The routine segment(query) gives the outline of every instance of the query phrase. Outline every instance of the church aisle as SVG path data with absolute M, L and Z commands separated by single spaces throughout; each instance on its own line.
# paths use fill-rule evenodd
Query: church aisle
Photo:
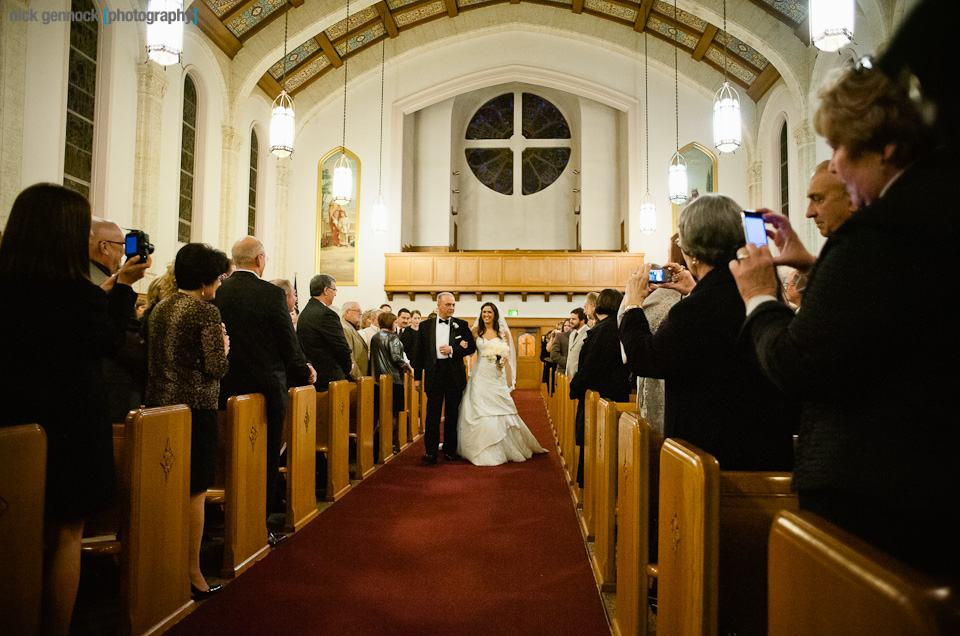
M 286 542 L 167 633 L 177 636 L 226 634 L 425 635 L 549 635 L 606 636 L 610 633 L 539 393 L 535 391 L 514 392 L 520 414 L 549 454 L 537 455 L 526 462 L 496 467 L 476 467 L 464 461 L 428 466 L 421 465 L 422 439 L 381 469 Z

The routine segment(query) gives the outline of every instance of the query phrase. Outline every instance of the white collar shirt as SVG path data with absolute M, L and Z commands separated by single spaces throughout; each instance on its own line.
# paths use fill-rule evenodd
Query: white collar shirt
M 449 344 L 450 336 L 450 330 L 451 326 L 450 322 L 446 323 L 441 323 L 438 315 L 437 319 L 436 330 L 436 355 L 437 359 L 444 359 L 452 357 L 452 355 L 445 355 L 440 352 L 440 346 L 443 345 Z M 452 322 L 452 317 L 447 320 Z

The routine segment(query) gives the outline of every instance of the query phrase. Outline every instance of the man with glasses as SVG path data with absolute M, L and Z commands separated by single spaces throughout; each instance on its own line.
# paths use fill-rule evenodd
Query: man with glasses
M 111 276 L 119 271 L 125 252 L 124 232 L 115 222 L 95 219 L 92 223 L 89 245 L 90 275 L 91 281 L 97 285 L 101 285 Z
M 330 308 L 337 294 L 336 282 L 330 275 L 318 274 L 311 279 L 309 288 L 311 297 L 301 314 L 297 326 L 297 334 L 306 356 L 313 364 L 317 371 L 315 386 L 318 393 L 327 391 L 330 382 L 346 379 L 353 371 L 354 364 L 351 350 L 346 340 L 340 318 L 336 312 Z
M 362 312 L 359 302 L 349 301 L 342 304 L 341 326 L 351 351 L 354 367 L 349 379 L 355 381 L 359 378 L 368 374 L 369 348 L 367 343 L 359 332 L 361 322 Z

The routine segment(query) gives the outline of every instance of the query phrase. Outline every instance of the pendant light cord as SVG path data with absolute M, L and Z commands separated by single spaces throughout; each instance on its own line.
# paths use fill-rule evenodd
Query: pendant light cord
M 285 81 L 285 75 L 287 64 L 287 59 L 288 53 L 287 49 L 288 33 L 288 22 L 289 12 L 292 5 L 284 12 L 285 19 L 284 34 L 284 54 L 282 62 L 282 72 L 281 87 L 284 92 L 286 90 Z
M 347 0 L 346 5 L 345 31 L 346 37 L 344 44 L 343 66 L 344 70 L 344 88 L 343 111 L 343 133 L 341 151 L 342 155 L 345 155 L 345 143 L 347 115 L 347 65 L 348 67 L 347 57 L 349 45 L 349 18 L 350 0 Z
M 382 194 L 382 170 L 383 128 L 384 87 L 385 50 L 385 39 L 383 39 L 381 49 L 381 93 L 380 116 L 380 146 L 379 171 L 378 194 Z
M 676 128 L 676 151 L 679 155 L 679 110 L 678 87 L 678 58 L 679 36 L 679 27 L 675 24 L 674 28 L 675 32 L 675 46 L 674 50 L 675 56 L 675 106 Z M 677 12 L 677 5 L 676 0 L 674 0 L 674 19 L 676 23 L 679 23 Z
M 726 7 L 726 0 L 723 0 L 723 30 L 726 40 L 723 44 L 724 54 L 724 76 L 725 84 L 728 84 L 728 69 L 727 50 L 732 39 L 727 30 Z
M 645 91 L 644 95 L 645 99 L 645 144 L 646 166 L 646 184 L 648 194 L 649 192 L 649 118 L 648 63 L 647 40 L 647 34 L 645 29 L 644 34 L 645 77 Z

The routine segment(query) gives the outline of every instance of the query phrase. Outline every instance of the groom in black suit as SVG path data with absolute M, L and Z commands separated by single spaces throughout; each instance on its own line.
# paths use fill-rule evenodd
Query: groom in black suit
M 460 403 L 466 386 L 466 374 L 463 358 L 476 352 L 476 344 L 467 322 L 452 317 L 455 309 L 455 300 L 451 293 L 443 292 L 438 295 L 437 319 L 421 322 L 419 333 L 419 340 L 414 363 L 417 374 L 422 373 L 427 402 L 424 463 L 435 464 L 438 459 L 441 411 L 444 417 L 444 455 L 447 460 L 455 460 L 458 445 L 457 428 Z

